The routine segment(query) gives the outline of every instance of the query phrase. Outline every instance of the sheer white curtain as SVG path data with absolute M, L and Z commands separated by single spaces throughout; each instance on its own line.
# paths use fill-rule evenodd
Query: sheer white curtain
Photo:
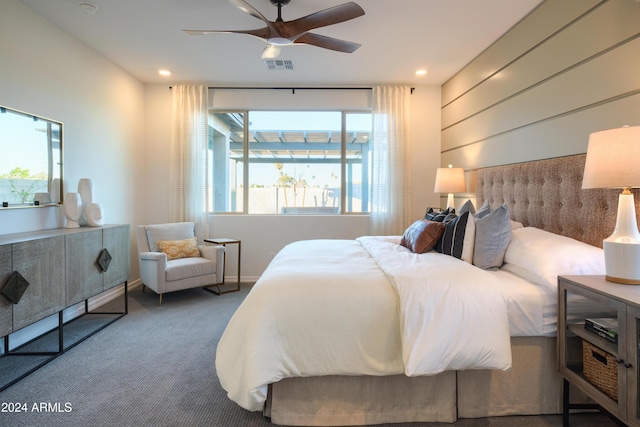
M 369 230 L 372 235 L 401 235 L 412 221 L 412 192 L 409 135 L 410 99 L 410 87 L 401 85 L 374 86 L 372 99 L 373 109 L 373 127 L 371 141 L 372 158 L 371 201 L 370 226 Z
M 172 124 L 173 136 L 171 145 L 169 207 L 169 218 L 171 222 L 192 221 L 199 224 L 204 237 L 209 236 L 208 217 L 207 210 L 210 184 L 208 140 L 208 87 L 200 85 L 173 85 L 172 90 Z

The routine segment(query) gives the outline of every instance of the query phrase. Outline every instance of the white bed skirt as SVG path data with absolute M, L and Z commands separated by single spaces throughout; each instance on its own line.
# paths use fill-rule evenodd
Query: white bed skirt
M 442 373 L 436 376 L 408 377 L 402 375 L 381 377 L 361 376 L 334 376 L 284 379 L 270 386 L 265 413 L 274 424 L 304 426 L 349 425 L 368 425 L 407 422 L 453 422 L 458 418 L 474 418 L 510 415 L 561 414 L 562 402 L 562 380 L 557 371 L 556 337 L 521 337 L 512 339 L 513 368 L 509 371 L 472 370 Z

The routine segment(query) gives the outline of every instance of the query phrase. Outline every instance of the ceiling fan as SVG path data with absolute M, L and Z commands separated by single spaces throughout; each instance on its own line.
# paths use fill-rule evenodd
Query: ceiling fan
M 282 7 L 290 3 L 290 0 L 269 0 L 274 5 L 278 8 L 278 18 L 274 21 L 270 21 L 257 10 L 244 0 L 227 0 L 242 11 L 264 22 L 266 26 L 262 28 L 251 30 L 182 30 L 191 35 L 202 35 L 228 33 L 246 34 L 257 37 L 266 41 L 267 45 L 262 54 L 262 59 L 279 57 L 280 47 L 295 44 L 307 44 L 340 52 L 351 53 L 360 47 L 360 44 L 308 32 L 314 29 L 350 20 L 365 14 L 364 10 L 354 2 L 350 2 L 339 5 L 290 21 L 283 21 L 281 13 Z

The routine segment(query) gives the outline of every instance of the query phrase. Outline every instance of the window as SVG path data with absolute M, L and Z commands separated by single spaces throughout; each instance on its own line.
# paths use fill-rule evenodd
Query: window
M 372 122 L 371 112 L 309 111 L 212 111 L 209 116 L 212 181 L 212 212 L 234 212 L 256 214 L 328 214 L 369 212 L 369 138 Z

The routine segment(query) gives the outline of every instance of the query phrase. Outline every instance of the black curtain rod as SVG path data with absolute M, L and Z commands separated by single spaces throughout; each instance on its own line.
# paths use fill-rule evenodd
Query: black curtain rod
M 214 90 L 218 89 L 225 90 L 293 90 L 291 91 L 300 90 L 372 90 L 372 87 L 208 87 L 208 89 L 212 89 Z
M 214 90 L 218 89 L 223 90 L 290 90 L 294 95 L 296 90 L 371 90 L 374 88 L 368 87 L 208 87 L 209 90 Z M 415 87 L 410 87 L 410 93 L 413 94 Z M 169 88 L 172 89 L 171 85 Z

